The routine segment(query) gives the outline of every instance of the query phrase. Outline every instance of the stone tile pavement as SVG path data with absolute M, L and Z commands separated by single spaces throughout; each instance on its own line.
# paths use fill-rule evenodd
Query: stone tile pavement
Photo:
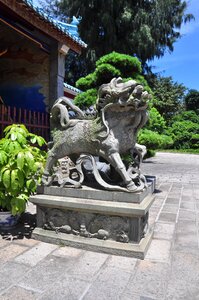
M 41 300 L 108 300 L 153 300 L 158 299 L 173 300 L 177 299 L 190 300 L 199 300 L 199 181 L 199 155 L 159 153 L 154 157 L 145 161 L 142 168 L 146 174 L 157 176 L 156 199 L 150 211 L 150 223 L 154 228 L 154 237 L 144 260 L 126 257 L 115 256 L 72 248 L 48 244 L 36 241 L 30 238 L 31 229 L 34 225 L 34 206 L 29 207 L 30 212 L 23 228 L 19 227 L 12 236 L 4 235 L 8 240 L 0 236 L 0 300 L 8 300 L 12 299 L 19 300 Z

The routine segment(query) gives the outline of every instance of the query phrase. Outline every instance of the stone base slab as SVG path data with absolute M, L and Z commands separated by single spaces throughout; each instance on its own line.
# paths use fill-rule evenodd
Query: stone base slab
M 133 193 L 129 192 L 123 192 L 102 190 L 86 186 L 84 186 L 81 188 L 71 188 L 69 187 L 65 188 L 61 188 L 57 186 L 39 186 L 36 193 L 40 194 L 56 196 L 64 197 L 79 198 L 89 199 L 93 199 L 101 201 L 120 202 L 136 203 L 140 203 L 144 200 L 146 196 L 153 193 L 155 189 L 155 184 L 156 178 L 153 176 L 147 176 L 146 178 L 148 185 L 149 186 L 143 190 L 145 191 Z
M 153 192 L 155 187 L 155 181 L 153 177 L 152 180 L 144 191 L 140 193 L 117 192 L 98 190 L 93 188 L 85 187 L 78 189 L 50 187 L 39 187 L 38 194 L 30 197 L 30 201 L 37 206 L 37 227 L 33 232 L 33 237 L 42 241 L 59 244 L 68 245 L 84 249 L 119 255 L 123 255 L 143 258 L 149 245 L 151 239 L 152 233 L 149 228 L 148 222 L 149 210 L 154 200 Z
M 131 217 L 132 216 L 144 216 L 148 211 L 155 197 L 148 195 L 140 204 L 136 203 L 114 202 L 97 200 L 95 199 L 76 198 L 70 197 L 64 197 L 48 195 L 42 195 L 38 194 L 30 197 L 30 201 L 36 205 L 44 207 L 56 208 L 60 209 L 69 210 L 73 210 L 90 213 L 108 214 L 112 215 L 127 216 Z
M 56 244 L 62 246 L 69 246 L 86 250 L 100 252 L 109 254 L 125 256 L 138 258 L 143 260 L 150 244 L 152 237 L 152 231 L 148 231 L 145 237 L 138 243 L 122 243 L 110 240 L 88 239 L 80 236 L 76 236 L 62 233 L 61 232 L 57 233 L 53 231 L 43 229 L 36 227 L 33 232 L 32 237 L 36 239 L 44 242 Z

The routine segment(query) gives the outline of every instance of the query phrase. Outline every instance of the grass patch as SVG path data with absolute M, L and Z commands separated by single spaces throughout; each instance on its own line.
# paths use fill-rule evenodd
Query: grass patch
M 158 152 L 165 152 L 176 153 L 180 153 L 195 154 L 199 154 L 199 149 L 164 149 L 166 150 L 162 149 L 159 149 L 155 151 Z

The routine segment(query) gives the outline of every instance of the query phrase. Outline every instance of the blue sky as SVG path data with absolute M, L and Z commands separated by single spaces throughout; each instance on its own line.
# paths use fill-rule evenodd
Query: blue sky
M 193 14 L 195 18 L 195 22 L 194 20 L 182 26 L 181 31 L 183 35 L 181 39 L 177 41 L 174 45 L 174 50 L 171 54 L 167 52 L 161 59 L 156 59 L 150 62 L 150 65 L 155 66 L 152 70 L 155 72 L 161 72 L 161 76 L 172 76 L 173 80 L 176 82 L 184 84 L 187 88 L 191 89 L 195 89 L 199 91 L 199 0 L 188 0 L 188 8 L 187 12 L 189 12 Z
M 167 52 L 163 57 L 159 59 L 155 59 L 154 61 L 150 61 L 150 65 L 154 66 L 153 72 L 159 72 L 163 76 L 172 76 L 173 80 L 176 82 L 184 84 L 187 88 L 191 89 L 195 89 L 199 91 L 199 0 L 188 0 L 188 8 L 187 13 L 192 13 L 195 17 L 195 22 L 194 20 L 182 26 L 181 30 L 182 38 L 177 41 L 174 45 L 174 51 L 171 53 Z M 37 6 L 38 4 L 38 0 L 32 0 Z

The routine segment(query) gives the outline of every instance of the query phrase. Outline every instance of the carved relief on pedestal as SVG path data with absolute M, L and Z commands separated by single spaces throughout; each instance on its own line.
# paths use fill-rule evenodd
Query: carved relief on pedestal
M 43 207 L 39 209 L 42 210 L 43 218 L 43 228 L 48 230 L 52 230 L 58 233 L 60 232 L 68 234 L 78 235 L 87 238 L 94 238 L 106 240 L 107 239 L 111 239 L 120 242 L 127 243 L 133 241 L 139 242 L 140 239 L 145 236 L 148 220 L 148 216 L 142 217 L 135 217 L 133 218 L 136 223 L 141 222 L 139 228 L 141 228 L 141 232 L 132 234 L 131 221 L 132 218 L 128 217 L 115 216 L 94 214 L 95 213 L 82 213 L 74 211 L 67 211 L 59 209 L 47 208 Z

